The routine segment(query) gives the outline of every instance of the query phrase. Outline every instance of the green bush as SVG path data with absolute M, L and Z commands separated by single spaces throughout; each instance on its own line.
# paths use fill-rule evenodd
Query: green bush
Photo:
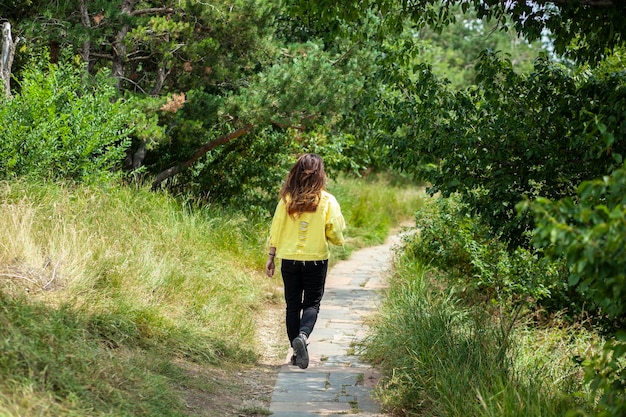
M 592 70 L 581 68 L 578 72 L 543 57 L 536 60 L 533 71 L 528 74 L 515 73 L 511 60 L 501 54 L 484 52 L 476 65 L 477 85 L 464 90 L 455 91 L 434 76 L 430 68 L 420 67 L 414 78 L 409 78 L 397 93 L 384 98 L 391 115 L 380 115 L 381 121 L 390 133 L 382 139 L 389 150 L 388 165 L 403 169 L 432 184 L 431 192 L 447 196 L 457 193 L 467 205 L 463 208 L 490 226 L 495 235 L 504 236 L 514 249 L 517 245 L 530 246 L 527 232 L 532 226 L 531 216 L 526 213 L 520 217 L 514 206 L 525 198 L 543 197 L 557 199 L 574 195 L 576 187 L 582 181 L 597 178 L 619 167 L 626 152 L 626 79 L 623 67 L 624 60 L 619 56 Z
M 125 155 L 125 150 L 129 143 L 128 118 L 130 114 L 125 110 L 124 103 L 114 101 L 115 91 L 107 74 L 103 72 L 90 79 L 83 69 L 71 63 L 66 62 L 43 67 L 34 64 L 22 72 L 23 78 L 20 83 L 20 92 L 11 99 L 0 99 L 0 130 L 2 137 L 0 144 L 0 176 L 4 179 L 26 177 L 50 180 L 66 179 L 78 182 L 94 182 L 106 180 L 118 175 L 114 169 L 120 165 Z
M 624 415 L 626 411 L 626 339 L 624 332 L 626 321 L 626 252 L 624 248 L 624 237 L 626 233 L 626 167 L 622 166 L 610 175 L 597 180 L 584 182 L 578 187 L 577 198 L 566 198 L 556 201 L 541 198 L 529 205 L 537 223 L 533 239 L 535 245 L 546 250 L 547 254 L 556 259 L 565 259 L 569 274 L 568 284 L 576 290 L 589 309 L 613 336 L 605 344 L 602 352 L 585 360 L 587 378 L 601 394 L 600 415 Z M 527 202 L 519 207 L 528 207 Z
M 537 226 L 533 235 L 533 242 L 537 247 L 545 248 L 549 256 L 565 259 L 569 272 L 569 284 L 577 289 L 590 305 L 620 322 L 618 326 L 626 323 L 626 253 L 623 240 L 626 235 L 626 167 L 622 167 L 611 175 L 598 180 L 583 182 L 578 188 L 578 198 L 566 198 L 556 201 L 540 198 L 530 205 L 535 218 Z M 520 208 L 527 206 L 523 203 Z
M 462 291 L 477 295 L 485 300 L 499 303 L 511 301 L 515 303 L 535 302 L 547 299 L 564 291 L 558 262 L 548 262 L 522 247 L 510 252 L 505 244 L 493 237 L 487 226 L 464 213 L 463 204 L 454 196 L 432 200 L 416 213 L 416 228 L 420 232 L 408 238 L 406 250 L 422 262 L 445 272 L 452 285 L 458 287 Z

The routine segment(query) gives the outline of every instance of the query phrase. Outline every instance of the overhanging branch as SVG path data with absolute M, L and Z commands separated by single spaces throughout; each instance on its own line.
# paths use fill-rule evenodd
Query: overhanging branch
M 200 147 L 191 158 L 184 162 L 171 167 L 164 171 L 163 171 L 156 176 L 152 184 L 151 189 L 154 191 L 158 189 L 163 181 L 176 175 L 182 171 L 188 168 L 209 151 L 217 147 L 225 144 L 235 139 L 248 133 L 252 130 L 253 126 L 249 124 L 237 130 L 217 138 Z
M 174 8 L 169 8 L 165 7 L 163 8 L 150 8 L 135 10 L 129 13 L 132 16 L 148 15 L 165 14 L 170 14 L 174 12 Z

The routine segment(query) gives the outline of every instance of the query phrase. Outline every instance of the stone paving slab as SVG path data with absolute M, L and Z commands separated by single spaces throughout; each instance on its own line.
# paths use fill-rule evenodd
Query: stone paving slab
M 367 335 L 367 327 L 362 321 L 378 309 L 381 289 L 385 288 L 385 275 L 391 263 L 392 249 L 397 240 L 391 239 L 384 245 L 363 249 L 353 253 L 349 259 L 337 263 L 328 273 L 326 287 L 316 327 L 309 339 L 309 367 L 304 370 L 290 364 L 291 351 L 287 352 L 285 362 L 279 373 L 272 396 L 270 408 L 273 417 L 308 417 L 331 416 L 384 417 L 380 407 L 372 396 L 372 391 L 379 377 L 378 372 L 369 365 L 362 362 L 354 354 L 354 344 Z

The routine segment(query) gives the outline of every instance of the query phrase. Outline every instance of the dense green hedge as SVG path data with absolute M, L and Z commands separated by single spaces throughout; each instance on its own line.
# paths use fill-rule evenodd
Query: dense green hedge
M 120 167 L 129 143 L 129 118 L 132 114 L 122 101 L 114 101 L 115 91 L 107 74 L 101 73 L 93 78 L 88 78 L 80 66 L 69 63 L 43 65 L 33 65 L 23 72 L 19 87 L 19 93 L 12 98 L 0 99 L 0 130 L 2 138 L 0 142 L 0 175 L 2 179 L 25 177 L 52 180 L 64 179 L 80 182 L 85 181 L 89 182 L 106 180 L 120 174 L 114 169 Z

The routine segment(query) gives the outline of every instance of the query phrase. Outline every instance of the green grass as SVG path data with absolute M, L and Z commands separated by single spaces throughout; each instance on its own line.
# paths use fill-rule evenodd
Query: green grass
M 393 278 L 384 304 L 373 324 L 373 331 L 362 347 L 364 357 L 380 366 L 385 376 L 378 388 L 378 396 L 387 408 L 408 416 L 498 416 L 565 416 L 567 412 L 580 406 L 578 399 L 586 395 L 581 388 L 581 376 L 571 358 L 572 352 L 590 347 L 589 340 L 571 334 L 571 329 L 546 328 L 538 329 L 515 322 L 511 325 L 510 318 L 503 317 L 497 318 L 477 307 L 470 307 L 454 298 L 453 291 L 434 285 L 433 278 L 417 261 L 405 256 L 398 261 L 397 272 Z
M 201 351 L 188 352 L 210 357 L 237 354 L 236 342 L 224 335 L 250 335 L 253 327 L 245 313 L 259 302 L 262 287 L 255 284 L 253 275 L 245 271 L 255 267 L 255 256 L 242 256 L 240 252 L 262 245 L 261 232 L 256 241 L 248 241 L 233 223 L 240 222 L 243 228 L 261 227 L 237 214 L 227 214 L 217 210 L 209 220 L 208 211 L 190 212 L 172 199 L 165 196 L 126 189 L 68 188 L 47 186 L 26 188 L 21 184 L 5 190 L 2 216 L 13 226 L 2 230 L 3 249 L 0 260 L 7 270 L 5 277 L 24 276 L 22 283 L 36 299 L 75 303 L 92 314 L 122 314 L 135 324 L 141 340 L 161 342 L 174 333 L 191 333 L 219 341 L 220 348 L 208 345 Z M 222 319 L 226 310 L 239 303 L 242 307 L 230 311 L 228 320 Z M 184 352 L 189 344 L 181 339 L 179 349 Z M 224 352 L 224 347 L 231 345 L 233 350 Z M 13 280 L 12 285 L 21 283 Z
M 255 314 L 269 303 L 282 303 L 275 280 L 268 280 L 263 273 L 271 213 L 251 214 L 239 209 L 210 206 L 190 206 L 164 194 L 122 187 L 98 187 L 33 184 L 18 181 L 0 183 L 0 218 L 4 221 L 0 233 L 0 416 L 187 416 L 200 414 L 186 406 L 185 391 L 209 393 L 224 388 L 208 382 L 206 369 L 223 368 L 254 363 L 257 353 L 240 341 L 255 338 Z M 410 190 L 404 199 L 401 187 L 391 186 L 389 179 L 381 177 L 366 180 L 340 179 L 329 186 L 339 199 L 348 224 L 346 249 L 334 249 L 334 259 L 348 255 L 351 250 L 381 241 L 399 221 L 411 217 L 420 201 L 418 191 Z M 370 211 L 363 208 L 364 201 L 371 205 Z M 192 367 L 204 370 L 190 373 Z
M 122 317 L 115 320 L 73 309 L 67 305 L 52 307 L 40 302 L 33 302 L 21 297 L 10 297 L 3 295 L 0 301 L 2 308 L 0 316 L 2 327 L 0 370 L 2 374 L 0 409 L 0 415 L 124 415 L 159 415 L 170 416 L 183 415 L 175 410 L 184 410 L 182 402 L 173 392 L 169 384 L 170 378 L 177 378 L 178 370 L 168 361 L 158 355 L 148 355 L 138 346 L 132 346 L 131 342 L 137 340 L 137 332 L 130 322 Z M 101 331 L 118 324 L 116 331 L 120 344 L 112 345 L 113 340 Z M 149 397 L 151 401 L 135 401 L 141 397 Z
M 186 384 L 186 377 L 174 363 L 177 359 L 215 366 L 230 362 L 243 363 L 254 361 L 255 353 L 240 344 L 240 338 L 254 337 L 254 313 L 272 292 L 267 281 L 260 279 L 256 272 L 263 242 L 264 224 L 258 220 L 250 220 L 242 214 L 214 208 L 191 211 L 170 197 L 126 188 L 100 188 L 4 183 L 0 189 L 0 213 L 5 226 L 0 233 L 0 280 L 2 295 L 0 312 L 2 348 L 0 354 L 0 415 L 155 415 L 170 416 L 187 415 L 186 407 L 176 389 Z
M 371 245 L 380 244 L 384 242 L 392 229 L 407 221 L 412 221 L 415 212 L 422 206 L 424 195 L 423 190 L 404 181 L 399 177 L 388 174 L 377 174 L 361 178 L 343 177 L 338 181 L 331 181 L 328 187 L 329 191 L 336 196 L 342 207 L 342 211 L 348 226 L 347 240 L 344 248 L 333 253 L 334 257 L 346 258 L 352 250 Z

